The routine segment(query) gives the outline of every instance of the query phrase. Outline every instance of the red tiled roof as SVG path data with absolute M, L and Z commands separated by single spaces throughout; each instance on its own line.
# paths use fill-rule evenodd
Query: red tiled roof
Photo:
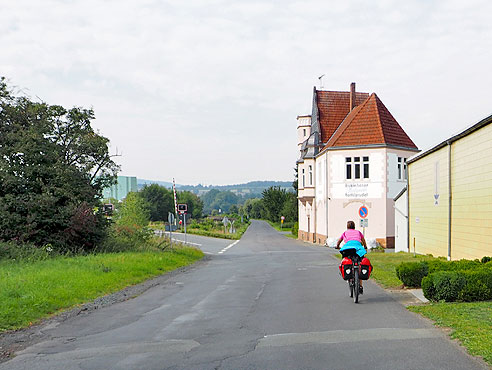
M 350 112 L 350 92 L 327 91 L 317 90 L 317 103 L 319 115 L 319 119 L 321 134 L 321 139 L 322 143 L 326 143 L 340 125 L 341 123 Z M 369 96 L 369 93 L 356 92 L 356 99 L 355 106 L 362 104 Z
M 417 149 L 417 147 L 394 118 L 374 92 L 363 103 L 352 110 L 344 120 L 325 146 L 325 148 L 331 147 L 364 145 L 377 144 L 389 144 L 408 148 Z

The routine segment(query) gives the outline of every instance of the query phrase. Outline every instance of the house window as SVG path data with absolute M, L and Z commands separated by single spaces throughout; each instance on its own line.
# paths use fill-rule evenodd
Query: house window
M 360 179 L 361 175 L 360 166 L 361 166 L 360 161 L 360 157 L 354 157 L 354 178 L 356 179 Z
M 363 158 L 363 178 L 365 179 L 369 179 L 369 158 L 370 157 L 366 156 L 364 157 Z
M 312 185 L 313 185 L 313 176 L 312 167 L 313 166 L 309 165 L 309 184 Z
M 397 166 L 398 178 L 400 180 L 406 180 L 407 178 L 407 167 L 406 158 L 400 157 L 398 157 L 398 162 Z
M 303 129 L 303 135 L 305 138 L 306 134 L 306 129 Z
M 345 157 L 346 169 L 346 179 L 362 179 L 360 178 L 369 179 L 369 159 L 368 155 L 363 157 Z
M 302 185 L 304 189 L 305 186 L 305 170 L 303 167 L 302 172 Z

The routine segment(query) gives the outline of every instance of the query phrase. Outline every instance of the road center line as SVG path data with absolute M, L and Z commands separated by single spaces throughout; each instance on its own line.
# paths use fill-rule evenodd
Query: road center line
M 239 242 L 241 240 L 237 240 L 221 250 L 221 251 L 218 252 L 218 254 L 222 254 L 227 251 L 227 250 L 231 248 Z

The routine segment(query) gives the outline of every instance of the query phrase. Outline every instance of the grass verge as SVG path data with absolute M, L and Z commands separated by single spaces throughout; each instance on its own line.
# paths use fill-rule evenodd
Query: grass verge
M 281 223 L 279 222 L 274 222 L 267 220 L 266 220 L 272 227 L 278 231 L 289 232 L 293 231 L 291 227 L 281 227 Z
M 0 261 L 0 331 L 25 327 L 60 310 L 64 310 L 107 294 L 118 291 L 127 286 L 136 284 L 150 278 L 192 263 L 203 257 L 203 252 L 192 248 L 182 247 L 172 251 L 160 252 L 146 252 L 106 253 L 94 255 L 71 257 L 61 257 L 35 262 L 22 262 Z
M 476 356 L 480 356 L 490 365 L 492 365 L 492 301 L 486 302 L 458 303 L 436 303 L 425 305 L 407 307 L 412 311 L 420 314 L 434 321 L 437 326 L 451 328 L 452 330 L 451 337 L 459 340 L 467 349 L 469 353 Z
M 422 255 L 417 255 L 415 256 L 411 253 L 400 252 L 396 253 L 390 253 L 370 252 L 367 256 L 374 267 L 371 277 L 386 288 L 397 288 L 401 287 L 403 283 L 397 278 L 395 268 L 402 262 L 412 262 L 433 259 L 433 257 Z

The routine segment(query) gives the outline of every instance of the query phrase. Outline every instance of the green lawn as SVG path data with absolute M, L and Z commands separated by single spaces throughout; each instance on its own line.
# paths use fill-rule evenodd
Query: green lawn
M 391 253 L 370 252 L 367 255 L 374 267 L 371 277 L 386 288 L 394 288 L 401 287 L 403 283 L 396 277 L 395 267 L 402 262 L 408 262 L 426 260 L 432 259 L 432 257 L 420 255 L 415 256 L 411 253 L 400 252 L 398 253 Z
M 291 232 L 292 230 L 292 228 L 290 227 L 281 227 L 281 222 L 275 222 L 269 221 L 267 220 L 268 223 L 274 228 L 278 231 L 286 231 Z
M 25 327 L 60 310 L 67 309 L 79 304 L 90 301 L 100 296 L 120 290 L 127 286 L 136 284 L 150 278 L 192 263 L 203 257 L 203 253 L 199 250 L 183 247 L 173 251 L 155 252 L 100 254 L 87 256 L 67 257 L 61 257 L 35 262 L 22 262 L 0 261 L 0 331 Z
M 467 349 L 470 354 L 482 357 L 488 364 L 492 365 L 492 302 L 486 302 L 458 303 L 434 303 L 425 305 L 408 307 L 412 311 L 423 315 L 434 321 L 438 326 L 452 329 L 451 337 L 459 340 Z

